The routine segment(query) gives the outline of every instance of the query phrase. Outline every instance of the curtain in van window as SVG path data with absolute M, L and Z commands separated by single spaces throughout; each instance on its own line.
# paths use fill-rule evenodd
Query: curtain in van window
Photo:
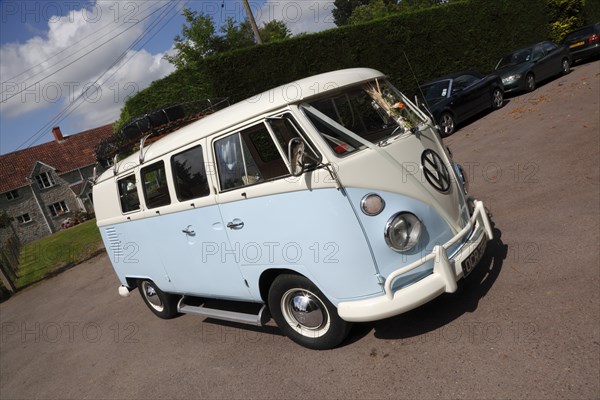
M 239 134 L 235 134 L 221 140 L 216 143 L 217 151 L 219 158 L 223 165 L 229 171 L 233 171 L 237 163 L 237 160 L 241 158 L 239 147 Z
M 245 166 L 243 162 L 244 158 L 243 158 L 240 140 L 240 134 L 236 133 L 215 142 L 215 150 L 217 157 L 221 189 L 226 190 L 236 187 L 243 186 L 243 179 L 246 175 Z

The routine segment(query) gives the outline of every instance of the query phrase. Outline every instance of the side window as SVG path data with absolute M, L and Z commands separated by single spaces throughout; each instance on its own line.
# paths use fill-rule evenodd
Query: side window
M 118 187 L 119 193 L 122 212 L 125 213 L 136 211 L 140 209 L 140 203 L 138 195 L 135 175 L 131 175 L 118 180 Z
M 558 47 L 555 43 L 551 42 L 544 42 L 542 45 L 542 46 L 546 53 L 549 53 L 553 51 Z
M 259 183 L 288 175 L 289 171 L 276 145 L 273 141 L 269 132 L 264 124 L 258 124 L 240 132 L 215 141 L 215 150 L 221 190 L 228 190 Z
M 541 59 L 544 55 L 544 52 L 541 46 L 535 46 L 533 50 L 532 59 L 534 61 Z
M 146 204 L 149 209 L 155 208 L 171 204 L 170 195 L 168 189 L 165 167 L 163 160 L 142 169 L 141 172 L 141 177 L 143 181 L 143 188 Z
M 171 161 L 177 197 L 180 202 L 203 197 L 210 195 L 210 190 L 206 174 L 202 148 L 201 146 L 197 146 L 173 156 Z

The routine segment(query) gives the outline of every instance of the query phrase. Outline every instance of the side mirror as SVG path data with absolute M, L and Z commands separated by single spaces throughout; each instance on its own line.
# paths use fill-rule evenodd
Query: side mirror
M 305 151 L 305 143 L 299 138 L 294 138 L 289 141 L 288 148 L 288 159 L 290 160 L 291 168 L 291 172 L 292 176 L 297 177 L 301 176 L 303 174 L 305 167 L 304 161 Z

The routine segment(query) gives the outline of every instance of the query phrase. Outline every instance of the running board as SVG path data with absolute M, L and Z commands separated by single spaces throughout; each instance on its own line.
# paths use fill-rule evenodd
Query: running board
M 183 296 L 178 303 L 177 308 L 178 312 L 182 313 L 193 314 L 209 318 L 258 326 L 264 326 L 270 319 L 270 315 L 265 304 L 262 306 L 257 314 L 243 313 L 201 306 L 196 306 L 185 304 L 183 302 L 186 296 Z

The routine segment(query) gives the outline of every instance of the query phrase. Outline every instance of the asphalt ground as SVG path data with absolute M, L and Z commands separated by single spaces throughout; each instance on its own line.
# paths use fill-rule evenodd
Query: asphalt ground
M 473 120 L 445 140 L 470 177 L 472 194 L 483 201 L 493 215 L 495 239 L 489 244 L 482 262 L 453 295 L 444 295 L 409 313 L 378 322 L 355 325 L 346 343 L 332 351 L 305 350 L 280 334 L 276 327 L 254 328 L 187 315 L 166 322 L 153 316 L 135 291 L 129 299 L 117 296 L 118 282 L 106 255 L 102 255 L 21 293 L 0 305 L 0 395 L 1 399 L 162 398 L 309 398 L 394 398 L 529 398 L 533 399 L 600 398 L 600 267 L 599 263 L 600 153 L 600 61 L 576 66 L 570 74 L 542 85 L 533 93 L 510 98 L 503 108 Z

